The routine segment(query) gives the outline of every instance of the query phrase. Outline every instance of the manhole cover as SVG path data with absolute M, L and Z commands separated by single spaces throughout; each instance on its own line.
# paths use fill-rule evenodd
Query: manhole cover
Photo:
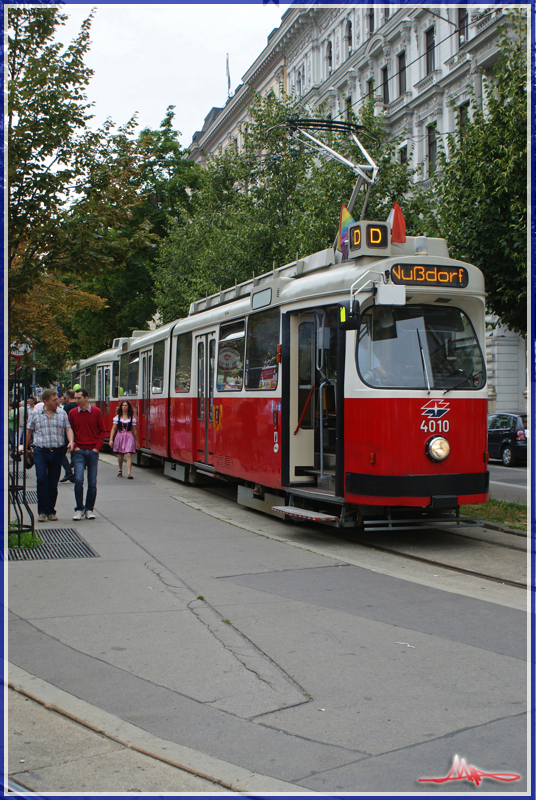
M 68 528 L 64 529 L 52 529 L 35 531 L 43 543 L 39 546 L 31 548 L 8 548 L 8 561 L 25 561 L 99 557 L 98 553 L 87 544 L 75 529 Z

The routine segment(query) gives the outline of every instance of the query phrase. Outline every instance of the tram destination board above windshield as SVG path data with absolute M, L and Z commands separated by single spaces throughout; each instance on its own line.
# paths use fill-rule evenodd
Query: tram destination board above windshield
M 392 267 L 390 271 L 391 279 L 393 283 L 398 285 L 423 286 L 453 288 L 463 288 L 467 287 L 469 281 L 469 277 L 467 269 L 459 266 L 433 265 L 397 264 Z

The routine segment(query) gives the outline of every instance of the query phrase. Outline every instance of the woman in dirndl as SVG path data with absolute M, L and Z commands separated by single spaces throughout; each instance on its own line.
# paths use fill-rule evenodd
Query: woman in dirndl
M 134 479 L 131 472 L 132 466 L 132 455 L 139 448 L 138 440 L 136 420 L 132 406 L 129 401 L 123 400 L 117 408 L 117 414 L 113 420 L 113 425 L 110 434 L 109 443 L 113 450 L 118 456 L 119 468 L 118 477 L 122 477 L 122 470 L 124 457 L 126 456 L 128 475 L 128 479 Z

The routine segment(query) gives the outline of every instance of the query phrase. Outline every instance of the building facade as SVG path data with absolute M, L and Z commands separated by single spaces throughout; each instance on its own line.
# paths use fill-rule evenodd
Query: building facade
M 507 7 L 440 6 L 426 7 L 399 5 L 353 5 L 322 7 L 314 6 L 293 6 L 283 14 L 281 24 L 269 35 L 266 47 L 243 77 L 242 83 L 222 108 L 211 108 L 201 131 L 196 132 L 189 149 L 191 159 L 202 164 L 212 155 L 232 147 L 241 150 L 251 90 L 264 96 L 272 91 L 278 98 L 284 93 L 303 98 L 304 104 L 312 109 L 322 105 L 333 119 L 346 119 L 351 107 L 357 114 L 361 105 L 373 96 L 376 114 L 384 115 L 387 132 L 398 144 L 398 159 L 412 167 L 422 166 L 413 180 L 426 186 L 431 179 L 441 138 L 456 131 L 463 136 L 463 127 L 469 117 L 471 95 L 484 103 L 483 82 L 491 73 L 498 56 L 499 27 L 508 23 Z M 488 365 L 490 392 L 490 411 L 527 411 L 527 342 L 500 326 L 490 328 L 488 339 Z

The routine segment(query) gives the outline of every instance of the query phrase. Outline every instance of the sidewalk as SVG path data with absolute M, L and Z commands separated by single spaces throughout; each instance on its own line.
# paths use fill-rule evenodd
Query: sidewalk
M 198 778 L 217 783 L 219 788 L 183 790 L 273 793 L 386 791 L 428 792 L 431 784 L 417 783 L 422 775 L 447 775 L 455 752 L 482 769 L 517 771 L 523 780 L 500 787 L 501 791 L 524 791 L 526 773 L 526 705 L 525 592 L 452 572 L 410 562 L 395 566 L 392 557 L 301 527 L 285 525 L 201 490 L 170 481 L 155 471 L 134 469 L 134 481 L 118 480 L 115 458 L 101 456 L 95 520 L 73 521 L 73 486 L 69 483 L 59 486 L 58 521 L 39 528 L 74 528 L 99 556 L 9 564 L 10 686 L 17 691 L 93 730 L 79 765 L 69 754 L 61 770 L 47 755 L 24 771 L 43 792 L 42 776 L 57 783 L 49 792 L 80 779 L 91 785 L 94 759 L 128 765 L 134 759 L 149 759 L 150 766 L 132 768 L 131 775 L 145 776 L 155 792 L 178 791 L 169 787 Z M 123 789 L 93 787 L 87 791 L 147 791 L 118 767 Z M 480 541 L 467 544 L 486 552 Z M 20 769 L 12 775 L 25 785 Z

